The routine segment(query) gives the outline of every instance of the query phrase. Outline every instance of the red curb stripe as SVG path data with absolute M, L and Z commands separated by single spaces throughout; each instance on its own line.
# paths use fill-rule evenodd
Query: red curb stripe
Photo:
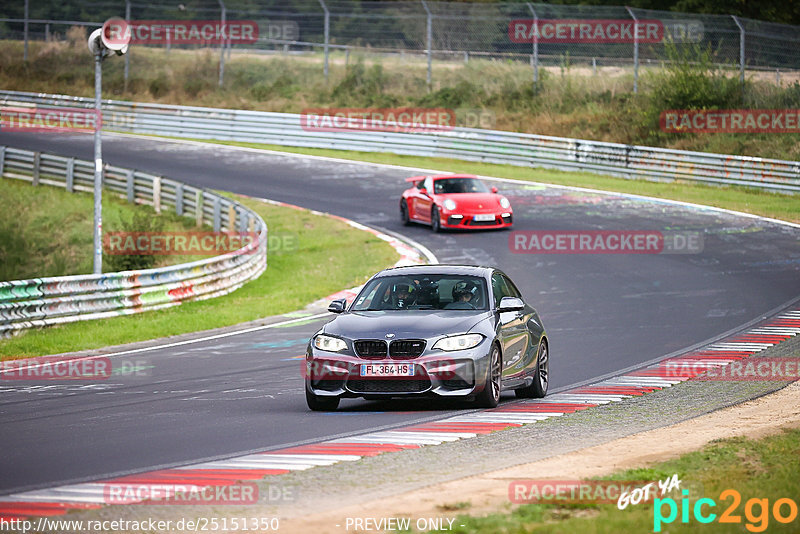
M 264 476 L 285 474 L 291 471 L 287 469 L 194 469 L 192 470 L 166 470 L 134 475 L 126 476 L 105 481 L 106 484 L 130 484 L 157 485 L 164 484 L 210 486 L 231 485 L 242 479 L 259 479 Z
M 654 389 L 646 390 L 639 388 L 622 388 L 600 387 L 594 388 L 588 387 L 578 389 L 568 392 L 571 394 L 597 394 L 620 395 L 633 395 L 640 396 L 646 393 L 650 393 Z
M 43 502 L 4 502 L 0 503 L 0 516 L 43 516 L 62 515 L 71 510 L 76 509 L 97 509 L 103 506 L 99 504 L 77 503 Z

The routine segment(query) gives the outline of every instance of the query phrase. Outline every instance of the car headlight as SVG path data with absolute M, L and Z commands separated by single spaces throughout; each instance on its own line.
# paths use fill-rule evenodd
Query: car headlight
M 503 209 L 507 209 L 510 208 L 510 203 L 508 199 L 504 197 L 501 197 L 500 200 L 500 205 Z
M 314 342 L 314 346 L 318 349 L 333 352 L 340 352 L 347 349 L 347 343 L 342 339 L 322 334 L 315 336 Z
M 443 338 L 436 342 L 433 348 L 448 351 L 464 350 L 472 348 L 481 343 L 484 338 L 484 336 L 480 334 L 462 334 Z
M 446 209 L 451 211 L 456 209 L 456 203 L 454 200 L 450 199 L 446 199 L 444 202 L 444 206 Z

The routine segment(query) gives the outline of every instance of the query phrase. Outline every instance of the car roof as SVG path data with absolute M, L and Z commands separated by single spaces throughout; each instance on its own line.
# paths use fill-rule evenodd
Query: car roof
M 476 175 L 468 174 L 448 174 L 444 175 L 435 175 L 430 177 L 434 180 L 449 178 L 477 178 L 477 176 Z
M 394 276 L 413 276 L 437 274 L 477 276 L 484 277 L 488 276 L 497 269 L 486 266 L 464 265 L 438 264 L 421 265 L 397 267 L 386 269 L 376 274 L 375 277 Z

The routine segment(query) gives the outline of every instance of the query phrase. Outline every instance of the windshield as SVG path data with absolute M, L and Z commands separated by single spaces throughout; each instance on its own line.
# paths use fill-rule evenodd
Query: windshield
M 440 194 L 467 193 L 487 193 L 491 190 L 482 182 L 475 178 L 445 178 L 434 181 L 434 194 Z
M 370 281 L 358 295 L 350 311 L 405 310 L 429 310 L 433 309 L 450 310 L 487 310 L 487 291 L 484 279 L 472 276 L 426 274 L 418 276 L 390 276 L 376 278 Z

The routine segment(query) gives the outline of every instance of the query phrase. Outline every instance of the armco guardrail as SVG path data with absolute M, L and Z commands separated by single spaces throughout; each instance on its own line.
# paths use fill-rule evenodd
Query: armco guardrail
M 130 202 L 152 205 L 158 212 L 170 208 L 180 215 L 194 217 L 198 224 L 213 225 L 215 231 L 254 232 L 258 238 L 245 247 L 229 253 L 189 263 L 152 269 L 111 273 L 43 278 L 0 282 L 0 337 L 6 337 L 18 331 L 29 328 L 130 314 L 173 306 L 189 300 L 201 300 L 229 293 L 265 271 L 267 263 L 267 226 L 259 215 L 239 203 L 208 191 L 152 174 L 106 165 L 103 179 L 105 190 L 125 196 Z M 0 179 L 19 179 L 41 185 L 64 187 L 68 191 L 93 191 L 94 162 L 0 146 Z
M 580 170 L 629 178 L 665 181 L 684 180 L 720 184 L 733 184 L 786 192 L 800 192 L 800 162 L 685 151 L 499 131 L 460 128 L 434 133 L 398 133 L 367 131 L 328 132 L 303 130 L 301 115 L 127 102 L 108 100 L 103 102 L 103 121 L 106 128 L 123 132 L 193 138 L 241 141 L 293 146 L 390 153 L 449 158 L 524 166 L 534 166 L 562 170 Z M 94 102 L 88 98 L 6 91 L 0 91 L 0 105 L 47 105 L 91 108 Z

